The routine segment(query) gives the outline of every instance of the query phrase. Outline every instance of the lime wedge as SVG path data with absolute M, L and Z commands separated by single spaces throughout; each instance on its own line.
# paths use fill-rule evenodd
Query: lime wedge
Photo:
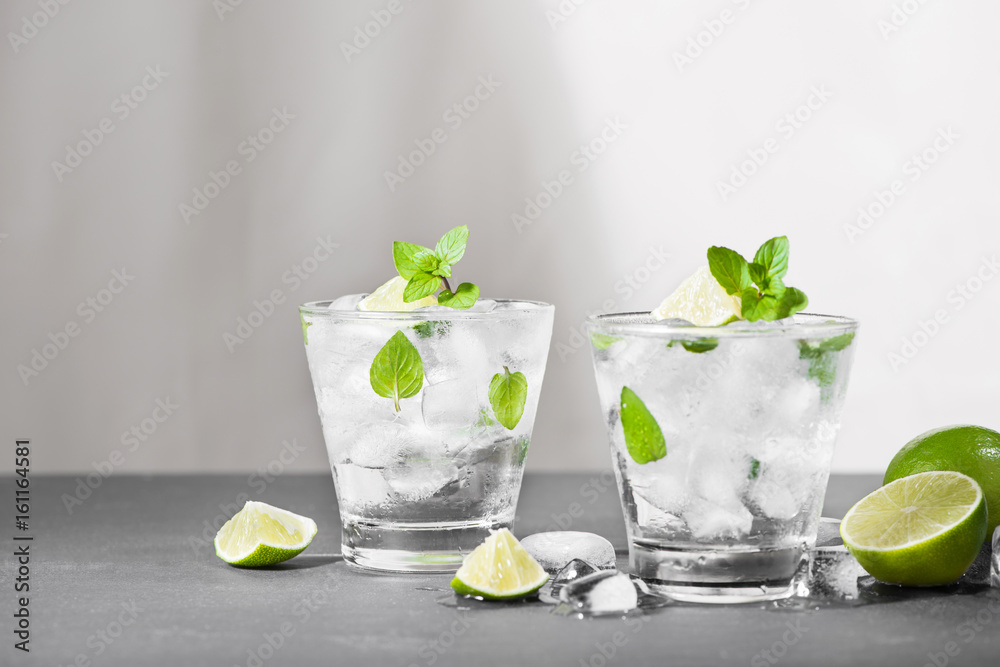
M 976 557 L 985 538 L 987 519 L 985 500 L 981 487 L 970 477 L 953 471 L 930 471 L 916 474 L 896 480 L 871 493 L 851 508 L 841 523 L 841 534 L 846 546 L 866 571 L 883 582 L 915 586 L 932 586 L 952 583 L 964 574 Z
M 404 302 L 403 295 L 408 281 L 400 276 L 396 276 L 385 283 L 359 302 L 357 309 L 364 311 L 379 311 L 408 312 L 422 307 L 439 305 L 436 296 L 432 295 L 416 301 L 408 303 Z
M 708 266 L 703 266 L 682 282 L 678 288 L 651 313 L 655 320 L 677 318 L 686 320 L 697 326 L 718 326 L 741 318 L 741 301 L 738 297 L 729 295 L 712 275 Z
M 247 567 L 257 567 L 270 565 L 290 559 L 305 549 L 317 533 L 317 525 L 313 520 L 261 502 L 248 501 L 243 508 L 221 527 L 215 538 L 215 546 L 218 557 L 232 565 Z
M 516 598 L 535 592 L 548 581 L 548 575 L 533 557 L 519 543 L 507 528 L 491 531 L 490 536 L 467 556 L 450 584 L 458 594 L 479 596 L 487 599 L 500 600 Z

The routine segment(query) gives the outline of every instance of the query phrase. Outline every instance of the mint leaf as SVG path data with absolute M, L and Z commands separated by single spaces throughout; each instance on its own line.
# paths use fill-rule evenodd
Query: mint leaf
M 683 348 L 689 352 L 696 353 L 704 353 L 713 350 L 718 346 L 719 342 L 717 338 L 701 338 L 694 340 L 684 340 L 680 341 Z
M 397 331 L 375 356 L 370 369 L 370 384 L 377 395 L 393 399 L 396 412 L 400 411 L 399 400 L 417 395 L 422 387 L 424 377 L 422 360 L 418 352 L 402 331 Z
M 627 387 L 623 387 L 621 394 L 621 421 L 624 433 L 626 447 L 631 457 L 636 463 L 643 464 L 663 458 L 667 454 L 664 436 L 657 422 L 645 405 L 633 391 Z
M 755 262 L 749 264 L 749 275 L 752 282 L 759 286 L 765 286 L 768 281 L 766 268 L 762 265 Z
M 707 250 L 707 256 L 711 273 L 724 289 L 731 295 L 740 294 L 750 287 L 749 267 L 745 259 L 733 250 L 722 247 L 713 246 Z
M 774 278 L 781 278 L 787 273 L 790 249 L 789 242 L 786 236 L 779 236 L 771 239 L 762 244 L 755 254 L 754 263 L 764 267 L 764 280 L 769 281 Z M 755 279 L 755 283 L 763 287 L 762 282 Z
M 479 296 L 479 290 L 478 286 L 468 282 L 459 284 L 454 293 L 447 289 L 443 289 L 438 296 L 438 304 L 456 309 L 467 309 L 476 303 Z
M 757 478 L 759 475 L 760 465 L 761 467 L 760 461 L 755 458 L 751 457 L 751 461 L 750 470 L 748 475 L 748 479 L 752 480 Z
M 605 350 L 617 341 L 622 340 L 621 337 L 612 336 L 610 335 L 597 332 L 590 332 L 590 336 L 593 347 L 598 350 Z
M 411 326 L 420 338 L 428 338 L 434 335 L 443 336 L 450 328 L 452 322 L 446 321 L 437 321 L 427 320 Z
M 414 274 L 423 271 L 427 271 L 427 269 L 422 267 L 427 265 L 425 255 L 429 255 L 436 258 L 433 251 L 428 248 L 414 244 L 397 241 L 393 243 L 393 258 L 396 269 L 400 276 L 408 280 L 412 278 Z M 418 265 L 417 259 L 422 263 Z
M 772 319 L 782 319 L 790 316 L 806 308 L 808 304 L 808 297 L 801 291 L 792 287 L 783 288 L 783 292 L 777 297 L 777 303 L 775 307 L 775 317 Z
M 523 436 L 515 442 L 515 444 L 518 460 L 518 465 L 524 466 L 523 465 L 527 455 L 530 442 L 529 436 Z
M 810 379 L 815 380 L 820 387 L 829 387 L 835 382 L 837 369 L 837 357 L 833 353 L 841 351 L 850 346 L 854 338 L 854 332 L 849 332 L 827 339 L 817 344 L 806 341 L 799 341 L 800 359 L 808 359 L 810 363 L 807 375 Z
M 304 315 L 300 312 L 300 319 L 302 327 L 302 331 L 305 345 L 308 346 L 308 339 L 307 328 L 313 324 L 312 322 L 306 322 L 304 319 Z
M 417 272 L 411 277 L 404 290 L 403 298 L 404 302 L 408 303 L 413 302 L 434 294 L 440 286 L 442 280 L 437 276 L 422 272 Z
M 437 243 L 435 250 L 436 255 L 442 264 L 449 266 L 458 262 L 464 255 L 469 234 L 469 230 L 467 226 L 463 225 L 455 228 L 446 233 Z
M 521 419 L 527 396 L 527 380 L 522 372 L 510 373 L 508 367 L 504 366 L 504 372 L 495 374 L 491 380 L 488 393 L 488 397 L 498 422 L 509 430 L 513 430 Z

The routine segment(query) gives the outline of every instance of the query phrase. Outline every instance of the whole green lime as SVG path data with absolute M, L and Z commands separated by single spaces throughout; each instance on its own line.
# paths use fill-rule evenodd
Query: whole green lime
M 891 461 L 884 476 L 883 484 L 917 473 L 929 471 L 953 471 L 962 473 L 974 479 L 982 487 L 986 500 L 988 519 L 987 541 L 1000 521 L 1000 433 L 987 428 L 971 425 L 957 425 L 932 430 L 918 436 L 906 444 Z

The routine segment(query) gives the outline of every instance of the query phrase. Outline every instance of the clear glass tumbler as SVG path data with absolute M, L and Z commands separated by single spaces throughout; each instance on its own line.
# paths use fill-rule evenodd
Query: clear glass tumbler
M 394 571 L 450 572 L 458 569 L 463 558 L 495 529 L 512 525 L 550 342 L 554 308 L 548 304 L 524 301 L 481 301 L 470 311 L 435 306 L 408 313 L 357 311 L 355 296 L 310 303 L 300 307 L 308 361 L 336 489 L 343 530 L 342 548 L 345 561 L 364 568 Z
M 815 540 L 852 361 L 857 321 L 842 317 L 802 314 L 777 322 L 739 322 L 722 327 L 697 327 L 653 320 L 648 312 L 598 315 L 588 319 L 596 377 L 628 531 L 631 573 L 672 598 L 706 602 L 735 602 L 786 597 L 793 592 L 793 580 Z

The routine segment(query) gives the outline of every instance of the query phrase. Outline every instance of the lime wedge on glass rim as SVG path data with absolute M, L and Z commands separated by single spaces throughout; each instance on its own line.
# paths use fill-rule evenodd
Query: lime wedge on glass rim
M 686 320 L 697 326 L 718 326 L 741 318 L 741 301 L 738 297 L 728 294 L 712 274 L 708 266 L 703 266 L 686 279 L 651 313 L 655 320 L 676 319 Z
M 491 532 L 490 536 L 467 556 L 450 584 L 459 595 L 471 595 L 493 600 L 503 600 L 521 597 L 537 591 L 549 578 L 547 573 L 506 528 Z
M 222 526 L 214 539 L 217 556 L 229 564 L 244 567 L 257 567 L 270 565 L 290 559 L 304 550 L 311 542 L 317 532 L 317 525 L 312 519 L 257 501 L 247 501 L 244 507 Z
M 952 583 L 964 574 L 976 557 L 985 538 L 987 518 L 984 494 L 978 483 L 964 474 L 951 471 L 929 471 L 901 478 L 874 491 L 851 508 L 841 523 L 841 535 L 846 546 L 866 571 L 880 581 L 911 586 L 934 586 Z
M 408 312 L 422 307 L 438 305 L 437 297 L 433 295 L 408 303 L 404 301 L 404 292 L 408 281 L 400 276 L 395 276 L 359 302 L 357 308 L 362 311 L 379 311 Z

